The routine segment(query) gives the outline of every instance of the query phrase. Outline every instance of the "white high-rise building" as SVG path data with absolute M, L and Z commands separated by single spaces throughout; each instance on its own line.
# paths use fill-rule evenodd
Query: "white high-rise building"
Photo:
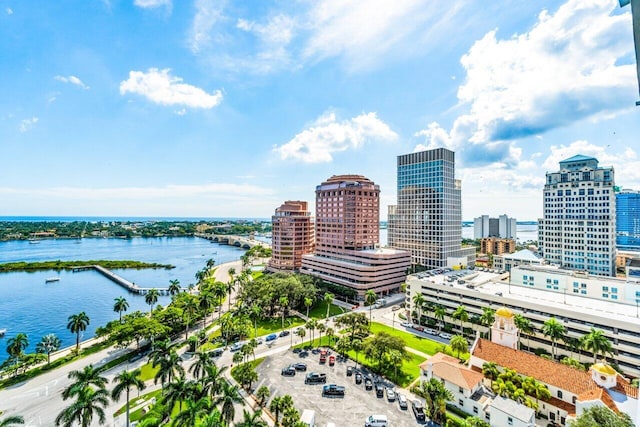
M 495 237 L 506 238 L 516 240 L 517 238 L 517 224 L 515 218 L 511 218 L 506 215 L 501 215 L 497 218 L 491 218 L 487 215 L 483 215 L 477 218 L 474 218 L 474 239 L 479 239 L 489 237 Z
M 568 269 L 585 271 L 593 275 L 608 276 L 615 276 L 616 240 L 616 199 L 614 189 L 614 167 L 599 167 L 597 159 L 581 155 L 577 155 L 560 162 L 560 170 L 556 172 L 547 172 L 544 190 L 544 218 L 539 220 L 539 248 L 544 260 Z

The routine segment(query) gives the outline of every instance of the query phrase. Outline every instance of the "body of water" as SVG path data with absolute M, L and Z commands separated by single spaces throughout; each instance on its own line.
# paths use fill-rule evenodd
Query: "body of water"
M 42 336 L 53 332 L 61 339 L 63 347 L 75 345 L 75 336 L 66 329 L 69 316 L 84 311 L 90 317 L 90 324 L 81 338 L 86 339 L 94 336 L 96 328 L 118 318 L 118 314 L 113 311 L 114 298 L 125 296 L 130 305 L 128 313 L 138 310 L 146 311 L 150 308 L 144 301 L 144 296 L 133 294 L 93 270 L 74 273 L 67 271 L 39 271 L 31 273 L 0 273 L 0 329 L 7 328 L 5 338 L 0 338 L 0 363 L 8 357 L 5 350 L 7 340 L 18 333 L 27 333 L 29 340 L 28 352 L 32 352 Z M 19 261 L 82 260 L 134 260 L 175 265 L 175 269 L 113 270 L 118 274 L 142 287 L 167 287 L 170 280 L 177 279 L 183 288 L 195 282 L 195 273 L 206 265 L 207 260 L 211 258 L 216 261 L 216 265 L 239 259 L 244 250 L 231 246 L 214 244 L 204 239 L 189 237 L 168 238 L 101 239 L 97 238 L 40 240 L 36 245 L 26 241 L 0 242 L 0 263 Z M 162 295 L 157 303 L 166 305 L 171 298 Z M 46 278 L 59 277 L 61 281 L 45 283 Z
M 517 224 L 517 236 L 518 243 L 523 243 L 529 241 L 538 241 L 538 230 L 536 224 L 531 225 L 527 224 Z M 462 227 L 462 239 L 474 239 L 474 226 L 469 227 Z M 388 244 L 388 229 L 380 229 L 380 244 L 384 246 Z

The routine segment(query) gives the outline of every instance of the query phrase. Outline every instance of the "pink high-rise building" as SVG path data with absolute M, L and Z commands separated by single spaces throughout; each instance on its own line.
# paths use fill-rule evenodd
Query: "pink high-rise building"
M 361 175 L 340 175 L 331 177 L 316 188 L 316 211 L 315 230 L 316 244 L 314 254 L 303 255 L 301 272 L 314 276 L 329 282 L 356 290 L 360 299 L 370 289 L 380 294 L 398 290 L 406 277 L 406 271 L 410 264 L 410 252 L 379 247 L 379 202 L 380 188 L 374 182 Z
M 314 242 L 314 230 L 310 211 L 309 213 L 307 201 L 287 201 L 276 209 L 272 219 L 272 256 L 268 266 L 269 271 L 299 271 L 302 261 L 302 255 L 313 252 Z

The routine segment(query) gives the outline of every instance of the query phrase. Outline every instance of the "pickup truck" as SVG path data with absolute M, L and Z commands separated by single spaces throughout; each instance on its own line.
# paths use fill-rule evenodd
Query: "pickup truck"
M 309 372 L 305 377 L 305 384 L 311 384 L 322 383 L 322 384 L 326 383 L 326 375 L 327 374 L 323 373 Z
M 329 384 L 331 385 L 326 385 L 323 387 L 322 394 L 323 397 L 344 397 L 345 393 L 345 387 L 336 385 L 334 384 Z

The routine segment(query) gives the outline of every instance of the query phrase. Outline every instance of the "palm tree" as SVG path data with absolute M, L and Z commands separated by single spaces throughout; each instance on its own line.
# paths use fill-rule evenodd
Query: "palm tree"
M 463 323 L 468 321 L 469 319 L 469 315 L 466 310 L 464 306 L 460 305 L 459 305 L 451 316 L 455 319 L 460 320 L 460 335 L 463 335 Z
M 195 353 L 196 361 L 190 366 L 189 371 L 197 379 L 199 379 L 205 375 L 206 367 L 214 363 L 212 355 L 208 352 L 199 351 Z
M 325 317 L 327 319 L 329 318 L 330 308 L 332 303 L 335 296 L 333 293 L 328 292 L 324 294 L 324 299 L 323 297 L 324 302 L 327 306 L 327 309 Z
M 240 403 L 244 405 L 244 401 L 240 395 L 238 386 L 232 385 L 225 380 L 222 384 L 220 395 L 216 401 L 216 404 L 220 404 L 222 417 L 225 422 L 230 423 L 234 419 L 235 413 L 235 404 Z
M 491 381 L 491 385 L 493 388 L 493 381 L 495 381 L 498 377 L 500 373 L 500 372 L 497 365 L 493 362 L 485 362 L 482 366 L 482 374 Z
M 79 350 L 80 342 L 80 333 L 86 330 L 87 327 L 90 323 L 90 319 L 84 311 L 70 316 L 69 316 L 68 320 L 67 329 L 69 329 L 71 333 L 76 333 L 76 352 L 80 351 Z
M 216 299 L 218 308 L 219 320 L 221 315 L 221 310 L 222 304 L 227 293 L 227 285 L 221 282 L 217 281 L 212 286 L 211 290 L 213 294 Z
M 301 342 L 304 343 L 304 338 L 306 334 L 306 332 L 304 328 L 299 328 L 295 333 L 301 338 Z
M 199 419 L 208 414 L 211 410 L 211 400 L 207 397 L 199 399 L 187 399 L 185 409 L 178 413 L 175 417 L 172 425 L 177 426 L 196 426 Z
M 202 418 L 198 424 L 198 427 L 227 427 L 226 423 L 222 420 L 222 416 L 217 408 L 214 408 L 212 412 L 206 415 Z
M 585 349 L 593 352 L 594 358 L 594 364 L 596 363 L 598 354 L 601 354 L 603 359 L 606 357 L 606 353 L 612 353 L 612 347 L 611 343 L 608 339 L 604 334 L 603 330 L 598 330 L 592 327 L 589 333 L 584 336 L 581 341 Z
M 98 389 L 105 389 L 108 382 L 106 378 L 100 375 L 101 371 L 93 367 L 93 365 L 87 365 L 81 370 L 75 370 L 68 373 L 68 378 L 74 380 L 69 386 L 63 390 L 62 394 L 63 400 L 67 400 L 69 398 L 79 394 L 82 389 L 94 387 Z
M 210 396 L 218 395 L 222 387 L 222 383 L 225 382 L 223 374 L 227 368 L 226 366 L 219 368 L 216 364 L 212 364 L 205 367 L 205 373 L 203 377 L 200 381 L 202 384 L 204 393 Z
M 527 335 L 527 349 L 530 350 L 530 337 L 534 332 L 534 327 L 529 319 L 517 313 L 514 317 L 514 322 L 516 326 L 519 330 L 521 334 Z
M 312 306 L 314 301 L 313 298 L 305 297 L 304 300 L 304 304 L 306 308 L 306 316 L 308 319 L 309 315 L 309 310 L 311 306 Z
M 145 303 L 147 303 L 150 307 L 150 315 L 153 310 L 153 306 L 157 303 L 159 294 L 158 290 L 154 288 L 154 289 L 149 290 L 145 295 Z
M 243 408 L 243 419 L 240 423 L 236 424 L 236 427 L 267 427 L 266 422 L 262 418 L 262 413 L 260 409 L 252 413 Z
M 16 415 L 15 416 L 11 416 L 0 420 L 0 427 L 9 427 L 14 425 L 25 424 L 24 419 L 22 416 Z
M 281 396 L 277 396 L 272 399 L 272 400 L 269 407 L 269 410 L 274 414 L 276 422 L 276 426 L 279 425 L 279 417 L 284 408 L 284 404 L 283 397 Z
M 555 360 L 556 354 L 556 346 L 557 340 L 562 339 L 566 332 L 564 325 L 559 322 L 553 317 L 544 322 L 542 329 L 543 334 L 551 339 L 552 343 L 552 355 Z
M 287 308 L 289 304 L 289 300 L 288 297 L 284 296 L 282 296 L 281 298 L 280 296 L 279 302 L 281 307 L 282 313 L 282 329 L 284 329 L 284 321 L 286 309 Z
M 121 324 L 122 322 L 122 313 L 127 311 L 129 307 L 129 303 L 128 302 L 125 298 L 121 296 L 114 299 L 115 302 L 113 308 L 114 312 L 115 312 L 119 313 L 119 320 Z
M 365 294 L 365 305 L 369 305 L 370 317 L 369 321 L 371 322 L 372 316 L 372 309 L 377 299 L 377 294 L 372 290 L 367 290 Z
M 449 390 L 445 388 L 443 384 L 438 379 L 432 378 L 428 381 L 424 381 L 422 387 L 426 396 L 427 405 L 433 421 L 441 425 L 444 424 L 446 413 L 446 402 L 454 399 L 453 396 Z
M 47 354 L 47 364 L 50 364 L 50 357 L 51 353 L 58 350 L 61 346 L 61 342 L 59 338 L 54 334 L 48 334 L 43 336 L 40 342 L 36 346 L 36 353 Z
M 421 324 L 422 311 L 422 307 L 426 301 L 425 296 L 420 293 L 416 293 L 412 299 L 412 303 L 413 302 L 415 307 L 418 312 L 418 318 L 416 323 Z
M 152 367 L 159 366 L 159 369 L 154 378 L 154 383 L 157 383 L 157 380 L 160 379 L 163 389 L 166 382 L 171 382 L 172 379 L 178 375 L 184 375 L 184 369 L 181 365 L 182 361 L 181 357 L 177 354 L 175 350 L 171 350 L 167 356 L 159 359 L 160 360 L 152 362 Z
M 457 356 L 455 357 L 459 358 L 460 351 L 464 352 L 468 351 L 468 342 L 464 336 L 460 335 L 455 335 L 451 338 L 450 345 L 452 349 L 452 350 L 457 352 Z
M 252 321 L 253 321 L 254 327 L 254 337 L 257 337 L 258 328 L 257 327 L 257 322 L 260 318 L 262 314 L 262 307 L 259 305 L 254 303 L 250 308 L 249 312 L 249 316 Z
M 168 288 L 168 292 L 172 297 L 175 295 L 179 294 L 181 291 L 180 281 L 177 279 L 172 279 Z
M 322 345 L 322 335 L 326 330 L 327 328 L 325 324 L 323 323 L 319 323 L 317 327 L 319 332 L 320 338 L 319 336 L 320 346 Z
M 184 402 L 193 397 L 194 385 L 193 381 L 187 381 L 184 376 L 180 376 L 168 383 L 164 391 L 165 401 L 167 406 L 167 410 L 172 412 L 177 402 L 179 405 L 179 412 L 181 412 L 183 403 Z
M 228 305 L 228 311 L 231 311 L 231 295 L 235 288 L 235 284 L 236 284 L 233 278 L 232 278 L 227 282 L 226 287 L 227 287 Z
M 194 295 L 187 295 L 188 297 L 185 301 L 183 307 L 183 315 L 185 323 L 185 340 L 189 339 L 188 338 L 188 331 L 190 322 L 195 316 L 198 310 L 198 304 Z
M 152 345 L 151 350 L 148 357 L 154 366 L 158 364 L 161 359 L 167 357 L 170 351 L 171 343 L 169 339 L 154 341 Z
M 72 427 L 76 422 L 82 427 L 89 427 L 92 423 L 94 415 L 97 413 L 99 424 L 103 424 L 106 422 L 105 409 L 108 405 L 108 392 L 102 388 L 95 390 L 90 387 L 84 387 L 78 391 L 76 401 L 59 413 L 55 420 L 55 426 Z
M 331 345 L 333 337 L 335 334 L 335 332 L 333 328 L 329 327 L 326 330 L 326 334 L 329 340 L 329 345 Z
M 434 310 L 434 315 L 436 319 L 440 320 L 439 329 L 438 331 L 439 333 L 444 326 L 444 318 L 447 313 L 445 308 L 442 306 L 436 306 Z
M 261 407 L 265 404 L 269 397 L 271 392 L 267 386 L 262 386 L 258 388 L 256 392 L 256 396 L 258 400 L 258 402 Z
M 200 293 L 199 302 L 199 308 L 203 310 L 204 316 L 204 322 L 203 327 L 207 328 L 206 327 L 206 318 L 209 311 L 214 307 L 215 303 L 215 297 L 212 291 L 208 290 Z
M 315 339 L 315 330 L 318 326 L 318 324 L 317 320 L 313 319 L 306 322 L 305 327 L 307 329 L 311 332 L 311 340 L 312 344 Z
M 8 340 L 6 350 L 10 357 L 17 359 L 23 355 L 24 351 L 28 346 L 28 336 L 23 333 L 19 333 L 13 337 Z
M 130 398 L 130 391 L 132 387 L 140 391 L 144 389 L 145 387 L 144 381 L 140 380 L 141 369 L 137 368 L 132 371 L 123 371 L 113 379 L 116 385 L 113 389 L 111 395 L 114 402 L 119 399 L 123 391 L 126 391 L 126 421 L 125 426 L 129 426 L 130 404 L 129 406 Z
M 495 321 L 495 310 L 492 309 L 487 307 L 483 307 L 483 313 L 479 318 L 480 324 L 486 327 L 491 327 Z

